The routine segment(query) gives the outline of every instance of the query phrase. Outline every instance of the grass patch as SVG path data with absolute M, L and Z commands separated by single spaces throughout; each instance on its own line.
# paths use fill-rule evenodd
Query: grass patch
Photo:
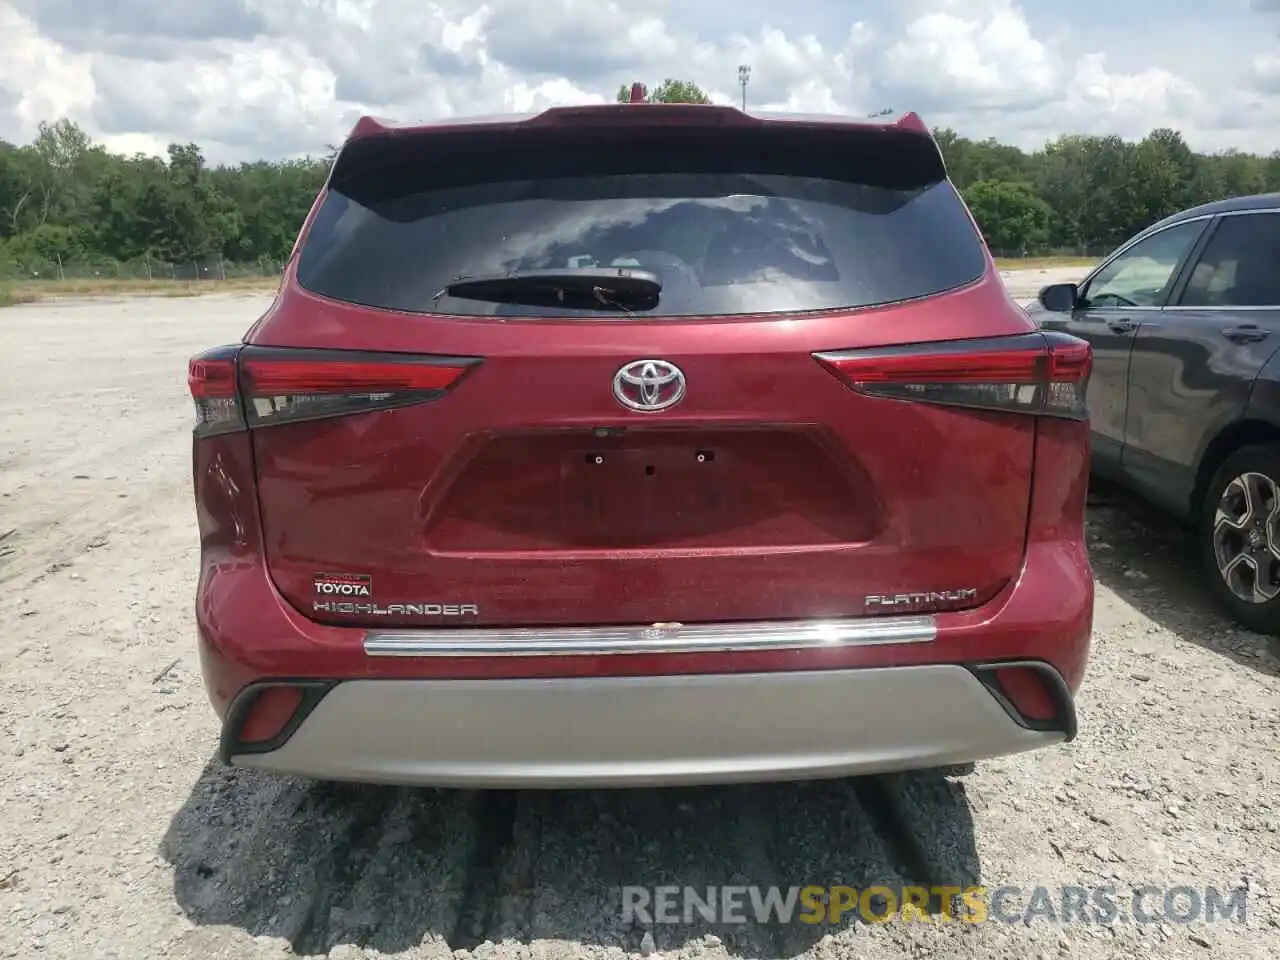
M 30 302 L 34 299 L 31 295 L 23 291 L 18 290 L 11 285 L 4 284 L 0 284 L 0 308 Z
M 1041 258 L 996 258 L 995 262 L 998 269 L 1003 270 L 1024 270 L 1070 268 L 1088 269 L 1098 263 L 1099 258 L 1077 257 L 1043 257 Z
M 279 277 L 253 277 L 211 281 L 178 281 L 88 278 L 76 279 L 11 282 L 0 286 L 0 306 L 68 297 L 132 296 L 189 297 L 218 293 L 245 292 L 273 293 L 279 285 Z

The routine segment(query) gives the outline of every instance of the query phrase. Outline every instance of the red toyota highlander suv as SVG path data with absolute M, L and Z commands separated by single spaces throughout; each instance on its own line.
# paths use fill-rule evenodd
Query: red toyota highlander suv
M 195 404 L 194 477 L 201 550 L 196 616 L 206 687 L 222 720 L 221 759 L 231 764 L 326 779 L 451 786 L 556 787 L 799 779 L 957 765 L 1070 740 L 1090 641 L 1094 590 L 1082 527 L 1090 442 L 1084 396 L 1092 360 L 1087 342 L 1037 328 L 1008 296 L 929 131 L 914 113 L 892 121 L 761 115 L 715 106 L 641 104 L 552 109 L 533 115 L 403 127 L 363 118 L 346 141 L 304 226 L 275 302 L 240 342 L 192 358 L 188 381 Z

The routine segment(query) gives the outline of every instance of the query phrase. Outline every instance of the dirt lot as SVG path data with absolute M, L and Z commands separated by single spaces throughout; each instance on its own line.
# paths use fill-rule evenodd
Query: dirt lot
M 1280 956 L 1280 666 L 1261 638 L 1236 630 L 1209 607 L 1181 539 L 1167 521 L 1120 498 L 1096 505 L 1089 516 L 1098 581 L 1095 656 L 1081 699 L 1081 738 L 1070 747 L 989 763 L 961 781 L 923 775 L 818 784 L 676 791 L 487 794 L 322 786 L 221 769 L 213 759 L 217 728 L 198 676 L 191 609 L 195 563 L 184 359 L 202 346 L 236 339 L 267 302 L 258 296 L 34 304 L 0 311 L 0 869 L 0 956 L 165 958 L 319 956 L 617 957 L 651 951 L 689 957 L 1257 957 Z M 785 925 L 660 926 L 649 932 L 620 918 L 620 885 L 832 885 L 906 882 L 1048 888 L 1058 906 L 1061 886 L 1115 885 L 1122 909 L 1118 922 L 848 923 L 834 928 Z M 1247 888 L 1246 921 L 1137 923 L 1126 908 L 1132 887 Z M 1040 271 L 1010 280 L 1021 297 L 1048 281 Z M 1158 916 L 1162 898 L 1144 901 Z
M 1001 275 L 1010 293 L 1024 303 L 1035 297 L 1041 287 L 1054 283 L 1075 282 L 1081 279 L 1086 270 L 1075 267 L 1065 267 L 1047 266 L 1034 269 L 1018 270 L 1001 269 Z

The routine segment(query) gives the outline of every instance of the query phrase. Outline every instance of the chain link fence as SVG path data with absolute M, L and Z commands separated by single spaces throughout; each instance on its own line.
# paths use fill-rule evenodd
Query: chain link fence
M 999 248 L 993 246 L 989 248 L 993 257 L 1012 260 L 1025 259 L 1077 259 L 1100 260 L 1115 249 L 1115 245 L 1082 245 L 1077 247 L 1041 247 L 1019 248 Z
M 162 261 L 145 257 L 127 261 L 90 257 L 71 259 L 56 258 L 52 260 L 30 259 L 17 260 L 0 257 L 0 282 L 28 284 L 55 281 L 112 281 L 195 282 L 278 277 L 283 270 L 284 263 L 269 260 L 236 262 L 216 256 L 200 260 L 179 262 Z

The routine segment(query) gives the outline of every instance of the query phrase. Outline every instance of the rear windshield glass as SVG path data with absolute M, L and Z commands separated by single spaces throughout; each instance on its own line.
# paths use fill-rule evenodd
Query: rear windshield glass
M 461 316 L 557 316 L 625 318 L 616 311 L 502 304 L 439 294 L 454 279 L 518 271 L 627 266 L 655 273 L 663 284 L 658 303 L 639 316 L 724 316 L 862 307 L 922 297 L 964 285 L 980 277 L 986 265 L 979 239 L 953 187 L 945 180 L 908 186 L 768 172 L 715 172 L 703 163 L 693 172 L 594 173 L 545 176 L 546 163 L 534 178 L 432 185 L 428 176 L 392 177 L 375 190 L 356 182 L 330 188 L 300 254 L 297 277 L 304 288 L 333 299 L 380 308 Z

